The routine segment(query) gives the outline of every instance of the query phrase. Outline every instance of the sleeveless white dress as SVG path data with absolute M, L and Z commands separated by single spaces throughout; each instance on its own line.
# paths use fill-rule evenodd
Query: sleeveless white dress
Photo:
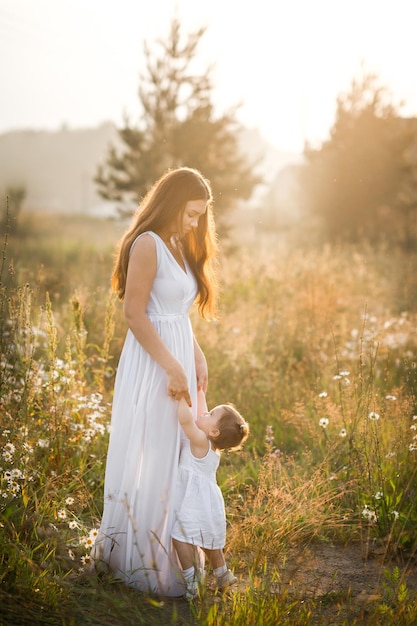
M 172 538 L 207 549 L 220 549 L 224 548 L 226 537 L 226 521 L 224 501 L 221 491 L 216 481 L 216 473 L 220 459 L 220 454 L 212 449 L 210 442 L 207 454 L 202 458 L 195 457 L 191 451 L 188 439 L 182 449 L 179 467 L 175 511 L 175 520 L 172 532 Z
M 173 597 L 183 595 L 184 590 L 176 555 L 172 548 L 171 533 L 174 520 L 174 507 L 180 449 L 184 435 L 177 418 L 177 402 L 167 395 L 167 379 L 165 371 L 157 364 L 128 330 L 118 366 L 114 391 L 110 435 L 106 466 L 104 490 L 104 510 L 97 540 L 92 554 L 97 566 L 100 561 L 106 563 L 113 575 L 139 590 Z M 146 312 L 164 342 L 183 366 L 187 374 L 194 411 L 197 403 L 197 391 L 192 328 L 188 313 L 197 293 L 196 280 L 186 263 L 186 271 L 179 265 L 161 238 L 152 231 L 139 236 L 151 235 L 156 242 L 157 270 Z

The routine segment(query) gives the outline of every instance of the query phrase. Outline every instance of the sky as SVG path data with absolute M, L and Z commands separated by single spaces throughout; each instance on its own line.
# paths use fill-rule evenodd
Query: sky
M 334 121 L 337 96 L 349 91 L 352 80 L 361 76 L 362 68 L 379 76 L 379 83 L 388 88 L 402 115 L 417 115 L 417 0 L 81 0 L 0 0 L 0 133 L 21 129 L 56 130 L 65 125 L 72 129 L 94 127 L 109 120 L 119 126 L 126 114 L 133 124 L 141 117 L 138 90 L 140 75 L 145 71 L 144 42 L 152 46 L 159 39 L 167 36 L 172 18 L 176 16 L 182 24 L 184 35 L 204 26 L 208 28 L 198 47 L 197 57 L 203 72 L 210 64 L 213 88 L 212 100 L 220 114 L 238 104 L 237 117 L 247 128 L 255 128 L 280 151 L 301 152 L 305 141 L 317 146 L 326 139 Z

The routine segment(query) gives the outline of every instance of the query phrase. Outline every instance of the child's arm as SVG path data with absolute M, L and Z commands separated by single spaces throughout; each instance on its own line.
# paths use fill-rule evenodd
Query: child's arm
M 202 388 L 199 388 L 197 394 L 197 415 L 199 416 L 207 412 L 208 412 L 208 410 L 205 393 Z
M 195 421 L 191 410 L 184 398 L 181 398 L 178 403 L 178 419 L 186 435 L 190 441 L 191 453 L 198 458 L 204 457 L 209 448 L 208 439 L 204 431 L 201 430 L 197 425 Z

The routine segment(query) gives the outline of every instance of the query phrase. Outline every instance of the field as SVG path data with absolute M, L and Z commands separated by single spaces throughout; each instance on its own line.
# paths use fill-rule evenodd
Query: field
M 308 233 L 263 231 L 251 215 L 235 222 L 232 245 L 223 247 L 220 271 L 222 293 L 219 320 L 207 323 L 192 312 L 194 330 L 207 357 L 210 373 L 209 406 L 227 400 L 234 403 L 250 423 L 252 433 L 243 451 L 223 454 L 218 478 L 226 500 L 228 523 L 227 560 L 239 579 L 238 586 L 223 597 L 208 590 L 197 604 L 146 597 L 106 577 L 88 574 L 89 549 L 100 520 L 109 417 L 114 375 L 125 332 L 121 308 L 108 288 L 114 247 L 125 224 L 77 217 L 23 216 L 17 230 L 2 239 L 0 339 L 1 428 L 0 433 L 0 625 L 77 625 L 124 626 L 132 624 L 259 625 L 359 624 L 399 626 L 417 624 L 417 285 L 416 256 L 386 247 L 318 245 L 308 241 Z

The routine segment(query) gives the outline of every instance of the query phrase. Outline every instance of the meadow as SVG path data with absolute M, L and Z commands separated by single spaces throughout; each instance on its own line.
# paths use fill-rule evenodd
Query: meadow
M 126 224 L 78 217 L 23 215 L 17 229 L 3 235 L 0 275 L 0 419 L 0 624 L 125 626 L 130 624 L 261 625 L 353 624 L 410 625 L 417 623 L 417 277 L 416 256 L 385 246 L 331 246 L 308 240 L 308 232 L 263 230 L 250 215 L 232 230 L 233 247 L 224 247 L 219 271 L 222 283 L 221 310 L 216 322 L 204 322 L 192 311 L 195 332 L 208 360 L 210 373 L 209 406 L 226 400 L 234 403 L 250 423 L 251 435 L 242 451 L 223 454 L 219 475 L 228 514 L 227 560 L 239 579 L 237 587 L 223 597 L 208 590 L 196 604 L 144 596 L 103 575 L 89 574 L 89 553 L 101 517 L 104 470 L 114 375 L 125 332 L 121 306 L 108 289 L 114 248 Z M 357 558 L 344 573 L 343 556 L 354 552 Z

